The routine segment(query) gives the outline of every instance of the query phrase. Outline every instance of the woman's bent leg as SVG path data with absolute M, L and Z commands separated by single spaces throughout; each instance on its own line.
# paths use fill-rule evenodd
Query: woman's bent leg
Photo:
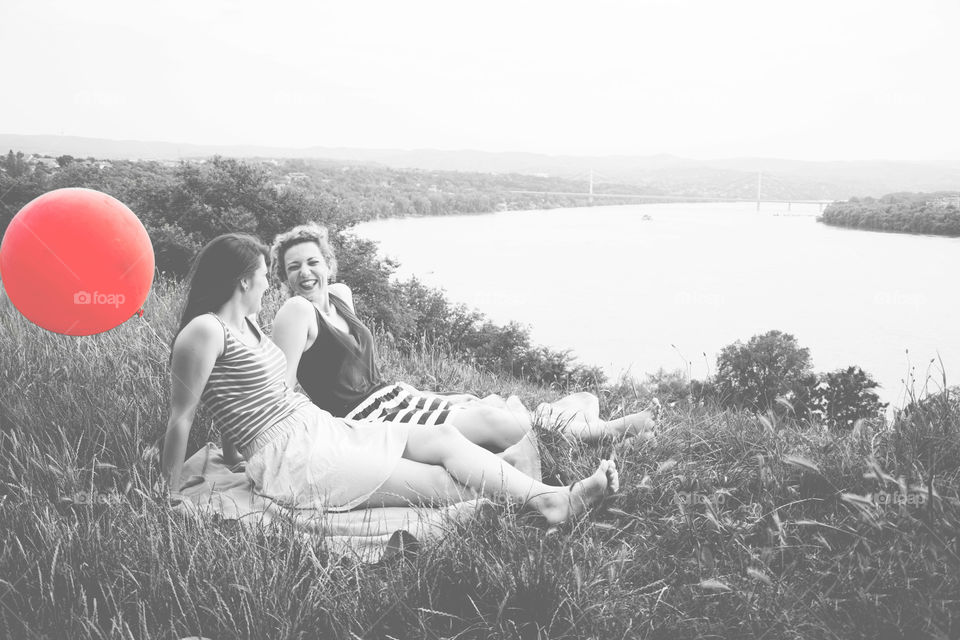
M 588 422 L 599 421 L 599 400 L 595 394 L 587 392 L 579 392 L 570 394 L 550 404 L 553 408 L 573 414 L 580 414 L 581 418 Z
M 394 471 L 381 487 L 362 504 L 361 508 L 407 506 L 416 505 L 441 504 L 445 505 L 476 498 L 478 495 L 476 491 L 459 483 L 441 466 L 425 464 L 402 458 L 398 463 Z
M 602 461 L 594 474 L 576 484 L 573 488 L 551 487 L 524 474 L 490 452 L 470 442 L 455 429 L 446 424 L 433 427 L 411 426 L 403 457 L 419 462 L 441 465 L 459 482 L 489 496 L 504 494 L 521 501 L 540 512 L 551 523 L 558 523 L 581 514 L 619 489 L 619 478 L 615 464 L 607 460 Z
M 479 403 L 469 403 L 451 414 L 451 420 L 456 429 L 470 441 L 483 447 L 498 451 L 502 451 L 520 441 L 532 427 L 529 418 L 524 418 L 507 409 Z
M 607 421 L 599 419 L 599 402 L 594 394 L 584 392 L 573 394 L 551 404 L 544 403 L 539 406 L 537 412 L 538 418 L 549 426 L 556 426 L 565 437 L 572 440 L 578 440 L 589 443 L 598 441 L 605 437 L 642 436 L 650 435 L 655 428 L 660 409 L 659 402 L 655 400 L 649 408 L 643 411 Z

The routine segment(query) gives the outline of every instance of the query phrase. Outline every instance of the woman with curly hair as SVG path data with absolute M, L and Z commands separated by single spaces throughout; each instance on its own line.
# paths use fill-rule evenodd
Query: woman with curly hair
M 284 352 L 288 365 L 287 382 L 292 388 L 298 382 L 311 400 L 334 415 L 354 419 L 430 425 L 451 422 L 470 441 L 496 451 L 503 450 L 518 442 L 530 430 L 530 423 L 506 407 L 487 404 L 465 394 L 446 397 L 418 390 L 402 382 L 388 383 L 379 372 L 373 335 L 356 316 L 351 290 L 344 283 L 330 283 L 336 274 L 337 264 L 325 227 L 307 223 L 277 236 L 270 250 L 274 272 L 290 296 L 279 309 L 273 323 L 273 339 Z M 650 433 L 655 424 L 658 403 L 651 409 L 609 421 L 599 420 L 599 404 L 594 394 L 580 393 L 566 398 L 559 406 L 568 408 L 552 417 L 561 423 L 565 436 L 586 441 L 595 441 L 606 436 L 619 437 Z M 550 405 L 541 405 L 538 411 L 545 418 Z

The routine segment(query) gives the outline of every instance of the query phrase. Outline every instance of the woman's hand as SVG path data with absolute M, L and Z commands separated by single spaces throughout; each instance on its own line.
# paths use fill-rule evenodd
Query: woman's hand
M 246 460 L 241 460 L 238 462 L 228 466 L 231 472 L 236 473 L 243 473 L 246 471 L 246 467 L 247 463 Z
M 228 456 L 225 451 L 223 458 L 223 463 L 232 473 L 243 473 L 246 469 L 247 461 L 241 455 L 233 456 Z
M 222 438 L 222 463 L 234 473 L 242 473 L 246 467 L 246 460 L 227 438 Z

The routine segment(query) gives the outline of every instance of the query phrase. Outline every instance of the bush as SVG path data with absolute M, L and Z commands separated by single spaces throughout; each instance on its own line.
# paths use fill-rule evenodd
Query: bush
M 765 334 L 754 336 L 745 344 L 738 341 L 723 348 L 718 358 L 715 383 L 719 401 L 725 407 L 750 408 L 763 412 L 778 405 L 777 398 L 783 398 L 795 405 L 801 404 L 794 401 L 805 396 L 811 370 L 809 350 L 799 346 L 794 336 L 773 329 Z M 794 406 L 794 411 L 799 414 L 805 412 L 807 408 Z
M 648 388 L 654 396 L 665 403 L 689 401 L 691 397 L 691 388 L 692 382 L 682 370 L 668 371 L 661 368 L 652 374 L 647 374 L 647 378 L 644 386 Z
M 718 358 L 718 371 L 712 382 L 701 383 L 697 390 L 700 396 L 715 394 L 722 407 L 749 408 L 762 412 L 774 409 L 781 413 L 785 410 L 799 420 L 819 420 L 832 429 L 851 430 L 859 419 L 872 419 L 881 417 L 887 404 L 880 402 L 874 390 L 879 384 L 857 365 L 823 374 L 812 373 L 809 350 L 800 347 L 793 336 L 776 330 L 752 337 L 745 345 L 738 341 L 724 348 Z
M 820 375 L 818 385 L 813 396 L 813 404 L 827 426 L 833 429 L 851 430 L 859 419 L 871 419 L 881 417 L 887 404 L 880 402 L 878 396 L 871 390 L 878 387 L 878 383 L 859 367 L 853 366 Z
M 906 468 L 916 468 L 924 477 L 931 478 L 936 475 L 955 474 L 960 466 L 960 387 L 950 387 L 924 398 L 915 399 L 896 415 L 894 422 L 894 447 L 899 465 Z
M 716 397 L 715 383 L 710 380 L 704 380 L 690 379 L 684 371 L 677 369 L 670 372 L 662 368 L 652 374 L 648 374 L 643 386 L 651 395 L 668 404 L 678 403 L 693 404 L 701 404 L 715 401 Z

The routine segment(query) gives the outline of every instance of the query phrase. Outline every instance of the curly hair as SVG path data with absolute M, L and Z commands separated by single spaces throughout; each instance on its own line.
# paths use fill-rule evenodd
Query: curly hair
M 290 247 L 305 242 L 313 242 L 318 246 L 330 272 L 331 281 L 336 277 L 338 263 L 334 252 L 329 240 L 329 234 L 327 228 L 316 223 L 308 223 L 303 225 L 299 225 L 288 231 L 277 235 L 274 239 L 270 249 L 270 261 L 274 275 L 287 293 L 291 293 L 287 284 L 284 258 L 287 251 Z

